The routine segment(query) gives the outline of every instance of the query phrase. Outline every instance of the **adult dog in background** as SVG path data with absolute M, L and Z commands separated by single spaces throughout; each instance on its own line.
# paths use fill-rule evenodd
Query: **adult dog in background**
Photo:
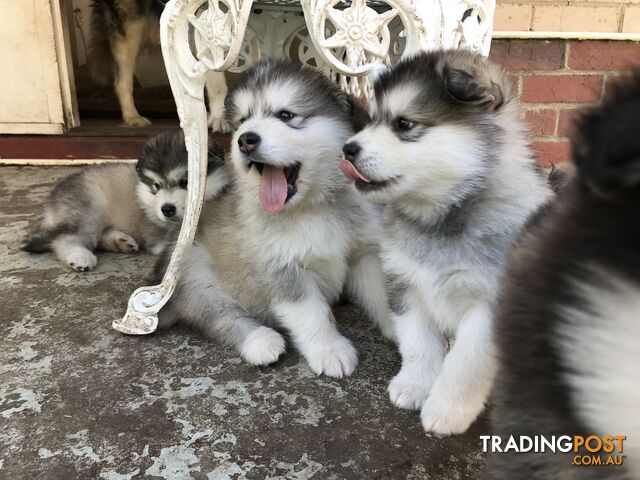
M 349 97 L 317 70 L 282 60 L 261 63 L 249 70 L 228 95 L 227 111 L 235 130 L 231 145 L 231 161 L 234 174 L 233 185 L 219 197 L 206 203 L 201 217 L 195 244 L 186 251 L 180 262 L 176 292 L 160 314 L 161 327 L 179 320 L 197 327 L 211 337 L 233 345 L 247 362 L 255 366 L 274 363 L 285 350 L 285 339 L 269 325 L 284 327 L 314 373 L 337 377 L 350 376 L 357 364 L 357 353 L 351 342 L 338 332 L 331 308 L 344 291 L 353 298 L 386 333 L 390 335 L 389 315 L 378 251 L 378 224 L 374 208 L 361 200 L 339 170 L 342 144 L 353 133 L 356 110 Z M 158 275 L 163 274 L 167 261 L 166 257 L 158 266 Z
M 158 0 L 92 0 L 92 23 L 89 64 L 93 79 L 99 84 L 105 86 L 113 84 L 119 101 L 124 122 L 127 126 L 138 127 L 150 125 L 150 121 L 140 115 L 135 105 L 133 95 L 133 82 L 137 59 L 142 48 L 159 46 L 159 22 L 165 2 Z M 209 101 L 209 126 L 214 131 L 227 132 L 230 128 L 224 117 L 224 102 L 227 92 L 226 80 L 223 72 L 209 72 L 206 81 L 206 88 Z
M 640 374 L 640 182 L 640 71 L 631 77 L 619 79 L 609 87 L 603 105 L 586 113 L 578 121 L 573 142 L 573 156 L 577 175 L 559 194 L 557 200 L 542 210 L 510 257 L 496 320 L 496 328 L 501 372 L 495 386 L 495 404 L 492 414 L 493 433 L 503 438 L 503 446 L 509 437 L 530 436 L 624 435 L 623 453 L 616 448 L 611 454 L 626 456 L 623 465 L 581 467 L 572 464 L 574 456 L 592 455 L 585 451 L 563 453 L 494 453 L 489 458 L 489 479 L 640 479 Z
M 480 56 L 466 51 L 441 51 L 422 54 L 400 62 L 392 70 L 382 74 L 374 84 L 377 108 L 372 124 L 352 138 L 344 147 L 343 170 L 365 199 L 385 204 L 385 213 L 382 255 L 397 338 L 402 359 L 402 369 L 388 385 L 392 403 L 404 409 L 420 409 L 424 429 L 439 434 L 463 433 L 483 409 L 494 378 L 495 367 L 492 319 L 505 257 L 527 219 L 552 193 L 528 146 L 515 97 L 506 73 Z

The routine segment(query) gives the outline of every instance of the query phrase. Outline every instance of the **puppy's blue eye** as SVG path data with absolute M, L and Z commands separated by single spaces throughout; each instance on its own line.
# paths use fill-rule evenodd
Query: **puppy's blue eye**
M 247 119 L 248 117 L 246 116 L 241 118 L 240 118 L 239 122 L 240 124 L 244 123 Z
M 157 193 L 160 190 L 161 186 L 159 183 L 154 183 L 151 188 L 153 194 Z
M 185 189 L 186 189 L 188 184 L 188 180 L 186 179 L 181 179 L 179 183 L 180 188 Z
M 295 117 L 295 116 L 292 112 L 285 110 L 281 110 L 276 114 L 277 118 L 278 118 L 283 121 L 288 121 Z
M 402 131 L 406 131 L 411 130 L 415 126 L 414 122 L 404 117 L 400 117 L 395 120 L 395 126 L 398 130 Z

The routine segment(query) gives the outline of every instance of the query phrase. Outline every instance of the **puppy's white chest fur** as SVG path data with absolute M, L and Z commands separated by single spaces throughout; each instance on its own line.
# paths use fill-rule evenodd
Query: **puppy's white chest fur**
M 293 221 L 274 222 L 262 225 L 258 235 L 254 237 L 253 248 L 261 254 L 254 258 L 262 258 L 266 266 L 276 265 L 280 267 L 297 266 L 314 275 L 320 288 L 329 301 L 336 300 L 342 290 L 348 269 L 348 260 L 352 235 L 345 220 L 328 211 L 321 214 L 309 215 L 300 215 Z

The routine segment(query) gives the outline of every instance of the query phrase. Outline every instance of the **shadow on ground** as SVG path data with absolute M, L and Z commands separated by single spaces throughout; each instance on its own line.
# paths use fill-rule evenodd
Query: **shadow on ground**
M 55 180 L 73 171 L 66 168 L 0 167 L 0 470 L 0 478 L 99 479 L 116 480 L 146 478 L 259 479 L 270 478 L 305 479 L 390 479 L 395 478 L 478 479 L 485 460 L 479 452 L 479 435 L 486 432 L 486 422 L 481 420 L 465 435 L 441 440 L 424 434 L 417 413 L 392 408 L 386 393 L 386 384 L 400 366 L 398 355 L 351 305 L 338 307 L 335 314 L 341 329 L 356 345 L 361 360 L 353 377 L 343 380 L 315 377 L 301 358 L 291 349 L 276 366 L 255 369 L 242 363 L 234 351 L 183 330 L 173 330 L 139 338 L 124 336 L 110 329 L 111 321 L 123 314 L 129 293 L 144 282 L 154 262 L 150 255 L 101 254 L 96 271 L 80 274 L 58 263 L 51 254 L 29 255 L 19 251 L 20 241 Z

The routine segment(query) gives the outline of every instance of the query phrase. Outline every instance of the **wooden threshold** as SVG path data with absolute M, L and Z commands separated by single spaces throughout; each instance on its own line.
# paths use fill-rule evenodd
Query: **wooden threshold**
M 134 128 L 123 126 L 120 119 L 85 119 L 80 127 L 72 129 L 62 135 L 0 135 L 0 163 L 5 164 L 45 164 L 49 162 L 60 165 L 64 162 L 82 164 L 115 160 L 129 160 L 138 158 L 148 137 L 179 128 L 178 119 L 152 119 L 153 123 L 149 127 Z M 229 144 L 229 137 L 225 135 L 216 135 L 216 140 L 226 149 Z

